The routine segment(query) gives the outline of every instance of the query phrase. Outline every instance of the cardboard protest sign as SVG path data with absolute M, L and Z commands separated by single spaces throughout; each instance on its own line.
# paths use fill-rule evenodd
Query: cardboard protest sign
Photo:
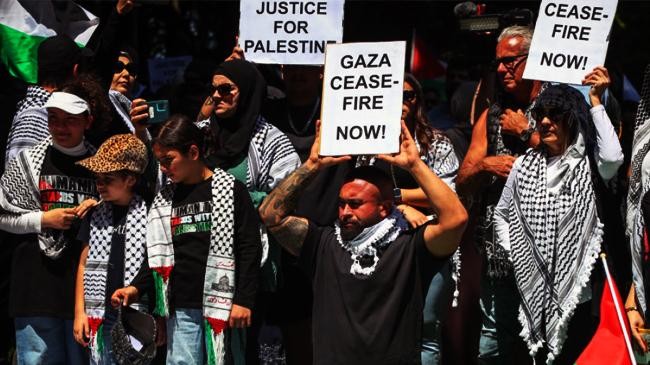
M 323 65 L 325 49 L 328 43 L 340 43 L 342 39 L 343 25 L 344 0 L 304 0 L 284 1 L 272 0 L 268 1 L 250 0 L 241 0 L 240 9 L 240 20 L 239 43 L 247 60 L 258 63 Z
M 532 42 L 523 77 L 527 79 L 560 82 L 574 84 L 580 84 L 584 76 L 596 66 L 604 64 L 609 40 L 609 34 L 616 11 L 617 0 L 542 0 Z
M 321 123 L 321 147 L 320 154 L 328 156 L 391 153 L 399 152 L 400 123 L 402 108 L 405 51 L 406 45 L 404 41 L 392 42 L 332 44 L 327 46 L 324 76 Z

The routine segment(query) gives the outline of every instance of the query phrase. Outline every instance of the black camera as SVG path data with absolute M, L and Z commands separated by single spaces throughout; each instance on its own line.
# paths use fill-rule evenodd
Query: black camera
M 504 13 L 486 14 L 486 4 L 477 4 L 471 1 L 467 1 L 457 4 L 454 8 L 454 13 L 459 20 L 459 24 L 460 30 L 478 33 L 490 33 L 499 31 L 507 27 L 517 25 L 528 26 L 532 24 L 534 20 L 534 13 L 528 9 L 514 9 Z

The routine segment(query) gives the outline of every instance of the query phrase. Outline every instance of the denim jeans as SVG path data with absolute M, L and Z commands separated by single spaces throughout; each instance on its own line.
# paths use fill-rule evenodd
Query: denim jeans
M 204 319 L 201 309 L 189 309 L 177 308 L 167 321 L 167 365 L 203 365 L 205 361 Z
M 517 289 L 514 275 L 510 274 L 507 278 L 495 279 L 488 278 L 484 275 L 482 280 L 480 304 L 482 315 L 482 324 L 479 348 L 479 364 L 517 364 L 520 356 L 527 353 L 524 342 L 519 335 L 522 327 L 518 321 L 518 315 L 520 300 L 520 296 Z
M 448 308 L 449 301 L 453 286 L 453 280 L 451 276 L 451 263 L 449 259 L 434 276 L 431 281 L 426 296 L 423 312 L 422 345 L 421 357 L 422 365 L 437 365 L 440 361 L 440 351 L 442 322 Z
M 75 342 L 73 335 L 73 320 L 68 320 L 49 317 L 18 317 L 15 319 L 16 339 L 16 349 L 17 361 L 19 365 L 42 365 L 46 364 L 59 365 L 84 365 L 88 364 L 88 358 L 84 348 Z

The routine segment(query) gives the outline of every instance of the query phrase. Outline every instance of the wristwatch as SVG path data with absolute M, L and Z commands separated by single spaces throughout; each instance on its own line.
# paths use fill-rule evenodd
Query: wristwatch
M 522 142 L 528 142 L 535 130 L 535 128 L 533 127 L 529 127 L 529 128 L 521 132 L 520 139 Z
M 400 188 L 394 188 L 393 191 L 394 204 L 400 204 L 402 203 L 402 199 L 401 190 Z

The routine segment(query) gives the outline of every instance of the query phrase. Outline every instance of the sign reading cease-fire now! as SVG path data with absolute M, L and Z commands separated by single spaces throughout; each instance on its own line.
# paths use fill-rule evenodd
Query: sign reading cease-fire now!
M 617 7 L 617 0 L 542 0 L 537 21 L 523 77 L 527 79 L 560 82 L 574 84 L 580 84 L 584 76 L 596 66 L 604 64 L 608 46 L 610 31 Z
M 400 123 L 402 107 L 404 68 L 406 43 L 402 41 L 392 42 L 335 44 L 327 45 L 324 77 L 321 122 L 321 145 L 320 154 L 328 156 L 391 153 L 399 152 Z
M 344 0 L 304 0 L 278 1 L 242 0 L 240 6 L 240 22 L 239 43 L 247 60 L 258 63 L 287 64 L 299 64 L 322 65 L 324 61 L 324 55 L 327 43 L 338 43 L 342 42 L 343 24 Z

